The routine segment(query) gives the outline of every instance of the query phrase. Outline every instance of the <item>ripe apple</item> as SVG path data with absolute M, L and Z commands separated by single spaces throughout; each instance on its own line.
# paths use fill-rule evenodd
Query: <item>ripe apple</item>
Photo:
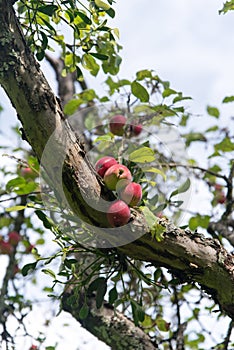
M 5 254 L 9 255 L 13 252 L 14 248 L 13 247 L 9 242 L 6 242 L 2 240 L 0 242 L 0 252 L 1 254 Z
M 29 167 L 23 167 L 25 168 L 21 168 L 20 173 L 21 171 L 21 175 L 27 179 L 35 179 L 38 175 L 34 170 Z
M 124 183 L 129 182 L 131 182 L 132 176 L 130 171 L 126 166 L 119 164 L 114 164 L 116 165 L 112 165 L 110 168 L 109 167 L 105 173 L 104 178 L 104 182 L 108 188 L 108 189 L 112 190 L 116 190 L 117 182 L 119 187 L 119 183 L 120 185 L 123 179 L 124 181 Z
M 124 134 L 124 127 L 126 123 L 127 119 L 122 115 L 114 115 L 110 120 L 109 126 L 110 130 L 114 135 L 121 136 Z
M 215 184 L 214 186 L 216 191 L 221 191 L 223 188 L 223 186 L 219 184 Z
M 131 124 L 130 127 L 130 131 L 132 136 L 137 136 L 142 132 L 142 128 L 143 128 L 141 124 Z
M 226 197 L 224 193 L 224 192 L 221 191 L 218 195 L 217 193 L 216 199 L 219 204 L 224 204 L 226 201 Z
M 107 219 L 109 223 L 112 227 L 119 227 L 124 225 L 127 224 L 130 219 L 131 215 L 130 209 L 128 205 L 124 202 L 121 200 L 117 200 L 113 203 L 112 203 L 108 209 L 107 215 Z
M 131 207 L 133 206 L 137 206 L 140 202 L 142 197 L 142 189 L 140 184 L 134 182 L 130 182 L 132 183 L 127 184 L 127 186 L 121 189 L 119 194 L 121 199 Z
M 22 239 L 20 234 L 19 233 L 15 231 L 11 231 L 10 233 L 9 231 L 8 237 L 8 241 L 12 246 L 16 246 L 20 241 Z
M 115 158 L 108 156 L 104 156 L 106 157 L 103 157 L 96 162 L 95 167 L 96 172 L 103 178 L 105 173 L 107 170 L 107 169 L 111 167 L 112 165 L 117 164 L 117 162 Z

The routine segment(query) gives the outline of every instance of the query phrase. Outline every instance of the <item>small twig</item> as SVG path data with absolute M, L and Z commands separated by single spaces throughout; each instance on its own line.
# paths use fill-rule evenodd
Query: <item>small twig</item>
M 228 346 L 230 341 L 231 336 L 234 324 L 233 321 L 231 321 L 228 328 L 227 334 L 223 343 L 223 350 L 228 350 Z
M 187 322 L 181 323 L 181 318 L 180 305 L 177 290 L 177 289 L 174 285 L 173 289 L 175 301 L 176 309 L 176 315 L 178 322 L 178 328 L 176 332 L 176 349 L 179 350 L 184 350 L 184 332 L 187 326 Z
M 197 170 L 199 170 L 208 174 L 212 175 L 216 177 L 222 178 L 227 184 L 229 180 L 226 176 L 226 175 L 219 174 L 208 169 L 198 166 L 186 164 L 172 163 L 162 163 L 161 166 L 163 166 L 171 168 L 181 167 L 186 168 Z
M 229 175 L 227 179 L 227 186 L 226 203 L 226 209 L 222 216 L 221 220 L 226 220 L 233 211 L 234 202 L 233 197 L 233 187 L 234 169 L 234 161 L 233 159 Z

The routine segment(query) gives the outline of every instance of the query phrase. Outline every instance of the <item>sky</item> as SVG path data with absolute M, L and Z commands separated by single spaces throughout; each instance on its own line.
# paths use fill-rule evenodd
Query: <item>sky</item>
M 202 115 L 200 119 L 195 119 L 194 125 L 206 122 L 204 118 L 206 104 L 214 105 L 219 107 L 223 98 L 227 95 L 234 95 L 234 12 L 223 15 L 217 14 L 223 4 L 223 0 L 132 0 L 124 1 L 116 0 L 115 8 L 116 12 L 116 19 L 112 20 L 110 25 L 120 28 L 120 43 L 124 46 L 121 54 L 123 61 L 119 76 L 127 78 L 134 77 L 136 71 L 146 68 L 155 70 L 160 77 L 171 82 L 171 87 L 194 98 L 190 107 L 193 113 Z M 81 340 L 81 350 L 99 349 L 106 350 L 106 346 L 93 340 L 87 345 L 82 342 L 90 339 L 85 331 L 77 331 L 77 322 L 73 321 L 69 331 L 69 335 L 63 343 L 61 340 L 58 350 L 77 350 L 77 343 L 73 341 L 78 335 Z M 0 131 L 4 131 L 8 135 L 5 139 L 6 143 L 10 144 L 10 126 L 15 125 L 16 118 L 13 108 L 9 105 L 6 95 L 0 89 L 0 104 L 4 106 L 5 113 L 0 116 Z M 66 328 L 63 327 L 64 317 L 67 322 L 70 317 L 63 314 L 53 321 L 53 325 L 48 334 L 48 345 L 52 345 L 53 340 L 58 339 L 58 332 L 67 333 Z M 53 88 L 55 88 L 54 77 L 48 65 L 43 63 L 42 67 Z M 228 122 L 232 111 L 233 105 L 223 106 L 223 122 Z M 98 89 L 101 87 L 102 77 L 96 79 L 88 78 L 89 85 Z M 38 310 L 38 325 L 43 319 L 43 315 Z M 26 350 L 25 345 L 16 350 Z M 8 126 L 7 131 L 4 126 Z M 0 134 L 1 138 L 5 135 Z

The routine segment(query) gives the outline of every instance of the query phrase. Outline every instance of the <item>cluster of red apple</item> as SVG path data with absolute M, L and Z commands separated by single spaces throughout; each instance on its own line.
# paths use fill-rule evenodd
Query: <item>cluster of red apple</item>
M 125 165 L 119 164 L 115 158 L 109 156 L 105 156 L 98 160 L 95 166 L 97 173 L 102 177 L 104 182 L 109 190 L 116 191 L 120 199 L 118 199 L 111 204 L 108 209 L 107 215 L 107 219 L 109 223 L 112 227 L 118 227 L 127 224 L 131 216 L 130 209 L 129 207 L 137 206 L 142 198 L 142 191 L 141 187 L 138 183 L 132 182 L 132 175 L 129 169 Z
M 142 190 L 140 184 L 132 182 L 132 175 L 129 169 L 125 165 L 119 164 L 115 158 L 109 156 L 105 156 L 98 160 L 95 165 L 95 169 L 100 176 L 102 177 L 105 184 L 109 190 L 116 191 L 119 198 L 110 205 L 107 212 L 107 220 L 112 227 L 118 227 L 127 224 L 131 216 L 130 207 L 136 206 L 140 203 L 142 196 Z M 125 131 L 127 119 L 122 115 L 115 115 L 110 120 L 109 126 L 110 130 L 114 135 L 123 136 Z M 129 124 L 130 128 L 130 135 L 134 136 L 138 136 L 142 130 L 142 124 Z

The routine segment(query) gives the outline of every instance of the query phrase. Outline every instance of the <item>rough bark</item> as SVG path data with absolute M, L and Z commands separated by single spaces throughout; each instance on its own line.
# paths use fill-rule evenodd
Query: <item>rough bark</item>
M 64 294 L 63 301 L 63 309 L 72 314 L 75 319 L 80 322 L 82 326 L 98 338 L 110 346 L 112 350 L 120 350 L 124 349 L 135 350 L 152 350 L 157 349 L 157 345 L 151 341 L 150 337 L 144 333 L 144 332 L 140 327 L 136 327 L 132 321 L 119 312 L 114 310 L 113 307 L 106 303 L 104 303 L 101 309 L 96 309 L 96 300 L 94 296 L 89 296 L 88 301 L 89 312 L 87 317 L 84 319 L 80 319 L 79 312 L 84 303 L 84 298 L 80 294 L 78 305 L 75 307 L 69 303 L 69 298 L 73 295 L 69 292 Z
M 57 142 L 56 146 L 58 154 L 60 154 L 61 138 L 61 130 L 67 146 L 63 170 L 63 184 L 66 196 L 72 205 L 75 212 L 83 219 L 98 227 L 101 234 L 101 227 L 106 225 L 104 216 L 89 206 L 85 200 L 83 194 L 91 201 L 97 201 L 103 189 L 85 156 L 82 146 L 68 124 L 64 120 L 60 104 L 52 92 L 36 61 L 28 48 L 10 3 L 5 0 L 0 0 L 0 82 L 8 95 L 17 112 L 27 138 L 38 157 L 40 159 L 47 142 L 52 133 L 56 130 L 55 138 Z M 132 211 L 132 218 L 131 225 L 122 233 L 138 239 L 118 249 L 134 258 L 150 262 L 155 265 L 164 266 L 176 273 L 184 280 L 197 282 L 218 302 L 220 307 L 234 320 L 234 265 L 233 256 L 227 253 L 223 247 L 216 241 L 179 229 L 168 223 L 161 220 L 160 223 L 165 226 L 165 239 L 159 242 L 151 236 L 142 214 L 136 211 Z M 55 175 L 57 167 L 58 157 L 49 160 L 52 164 L 49 175 L 53 181 L 55 188 L 60 186 Z

